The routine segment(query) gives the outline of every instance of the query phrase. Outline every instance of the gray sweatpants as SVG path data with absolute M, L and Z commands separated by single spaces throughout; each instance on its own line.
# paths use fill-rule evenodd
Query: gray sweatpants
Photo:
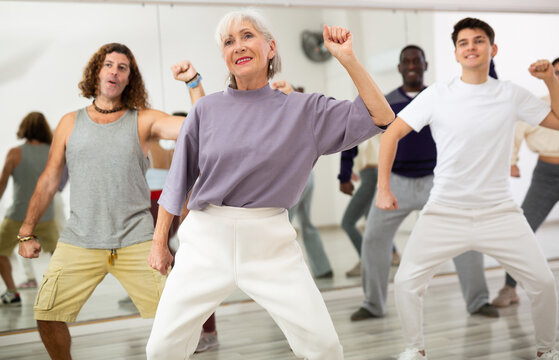
M 397 230 L 402 222 L 412 211 L 422 209 L 427 202 L 433 183 L 433 175 L 419 178 L 410 178 L 391 173 L 390 188 L 398 200 L 399 209 L 394 211 L 385 211 L 374 206 L 376 199 L 376 194 L 368 216 L 362 247 L 362 280 L 365 298 L 362 306 L 376 316 L 384 316 L 391 261 L 393 239 Z M 468 312 L 473 313 L 489 301 L 489 291 L 485 280 L 483 260 L 483 256 L 480 252 L 470 251 L 453 258 Z
M 344 213 L 341 224 L 343 229 L 350 239 L 359 256 L 361 256 L 362 242 L 362 235 L 356 225 L 361 217 L 367 217 L 370 210 L 372 200 L 375 194 L 376 190 L 378 171 L 377 167 L 370 167 L 360 171 L 361 184 L 350 200 Z
M 559 170 L 559 165 L 553 164 L 538 160 L 533 172 L 531 183 L 521 207 L 528 222 L 532 230 L 536 232 L 540 226 L 545 220 L 557 202 L 559 202 Z M 516 287 L 516 282 L 507 272 L 506 277 L 506 285 Z
M 321 276 L 333 270 L 332 269 L 323 245 L 318 229 L 312 224 L 311 219 L 310 211 L 314 186 L 314 172 L 312 172 L 307 182 L 303 192 L 297 204 L 287 211 L 291 222 L 295 216 L 297 216 L 302 234 L 303 243 L 307 253 L 307 257 L 311 271 L 315 277 Z

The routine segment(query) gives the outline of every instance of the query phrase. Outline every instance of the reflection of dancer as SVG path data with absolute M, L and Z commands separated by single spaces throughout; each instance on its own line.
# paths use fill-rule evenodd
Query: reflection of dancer
M 333 272 L 324 248 L 323 243 L 318 230 L 312 223 L 310 214 L 314 184 L 314 172 L 311 173 L 299 200 L 289 211 L 289 218 L 291 222 L 295 216 L 297 216 L 301 229 L 303 241 L 306 250 L 310 268 L 315 278 L 319 279 L 332 278 Z
M 0 273 L 7 287 L 7 291 L 0 296 L 0 304 L 13 305 L 21 305 L 21 299 L 14 282 L 9 257 L 18 243 L 17 238 L 18 231 L 22 224 L 32 194 L 40 174 L 45 168 L 52 139 L 52 133 L 47 121 L 43 114 L 38 112 L 31 112 L 22 120 L 17 133 L 17 137 L 26 140 L 24 144 L 9 150 L 0 179 L 0 198 L 6 189 L 9 176 L 13 177 L 13 203 L 7 211 L 5 217 L 0 226 Z M 43 249 L 52 253 L 55 249 L 59 234 L 54 218 L 53 204 L 48 204 L 46 211 L 37 224 L 35 233 Z
M 351 319 L 357 321 L 384 316 L 387 295 L 390 264 L 390 251 L 396 231 L 410 212 L 421 209 L 425 206 L 433 185 L 433 170 L 436 164 L 436 146 L 428 125 L 417 133 L 410 133 L 400 140 L 391 172 L 391 190 L 399 200 L 398 209 L 394 211 L 386 211 L 374 206 L 368 216 L 362 251 L 364 300 L 362 306 L 352 314 Z M 453 258 L 468 312 L 489 317 L 498 317 L 498 311 L 489 304 L 489 292 L 485 279 L 483 257 L 479 252 L 470 251 Z M 386 95 L 388 101 L 395 113 L 405 108 L 413 99 L 418 94 L 426 88 L 423 77 L 428 65 L 423 50 L 414 44 L 402 48 L 398 69 L 402 76 L 403 86 Z
M 356 147 L 342 152 L 340 160 L 340 172 L 338 176 L 340 183 L 339 189 L 343 193 L 352 197 L 347 206 L 343 216 L 341 225 L 351 241 L 361 260 L 362 243 L 362 235 L 356 225 L 360 218 L 367 217 L 376 190 L 378 155 L 378 148 L 380 140 L 380 135 L 367 140 Z M 361 276 L 361 261 L 359 261 L 353 268 L 346 272 L 346 276 L 351 277 Z M 354 195 L 354 190 L 353 179 L 354 175 L 353 168 L 357 169 L 361 183 Z M 398 265 L 400 256 L 397 252 L 395 247 L 393 247 L 393 259 L 394 265 Z
M 148 162 L 146 155 L 151 142 L 160 138 L 176 138 L 183 118 L 172 117 L 160 111 L 148 109 L 147 96 L 141 75 L 133 55 L 125 45 L 112 43 L 102 46 L 91 58 L 84 71 L 83 78 L 79 85 L 83 96 L 94 99 L 92 105 L 64 116 L 57 127 L 46 167 L 38 182 L 30 203 L 25 220 L 20 230 L 20 254 L 26 257 L 37 257 L 41 248 L 34 235 L 35 226 L 56 191 L 66 162 L 71 185 L 70 200 L 70 216 L 46 271 L 33 309 L 41 338 L 52 359 L 70 359 L 70 336 L 66 323 L 74 321 L 82 306 L 107 273 L 111 273 L 119 280 L 133 300 L 142 317 L 154 316 L 164 282 L 163 277 L 146 263 L 153 234 L 153 221 L 149 211 L 149 190 L 145 178 Z M 192 67 L 175 78 L 186 81 L 197 72 Z
M 394 210 L 400 206 L 390 187 L 390 174 L 399 140 L 413 130 L 418 131 L 429 124 L 437 147 L 437 160 L 433 187 L 428 202 L 423 209 L 410 237 L 400 266 L 395 278 L 395 297 L 408 349 L 399 359 L 425 359 L 422 325 L 422 301 L 428 282 L 442 264 L 451 258 L 470 250 L 476 250 L 494 257 L 524 286 L 531 301 L 538 355 L 542 359 L 558 359 L 559 353 L 554 348 L 556 331 L 557 297 L 553 275 L 529 225 L 511 196 L 508 180 L 510 152 L 514 125 L 517 120 L 559 129 L 559 81 L 554 78 L 551 64 L 547 61 L 538 61 L 529 67 L 533 76 L 544 80 L 550 92 L 553 110 L 526 90 L 509 82 L 502 82 L 488 76 L 490 60 L 497 54 L 493 29 L 483 21 L 466 17 L 455 25 L 452 37 L 456 49 L 455 55 L 462 68 L 462 76 L 447 83 L 433 84 L 416 97 L 399 115 L 382 138 L 379 160 L 379 184 L 376 203 L 381 209 Z
M 170 172 L 161 197 L 159 213 L 149 263 L 164 274 L 173 258 L 168 249 L 166 236 L 173 214 L 180 213 L 188 191 L 193 187 L 188 207 L 192 210 L 179 230 L 181 244 L 159 305 L 147 348 L 148 359 L 186 359 L 194 352 L 201 324 L 231 292 L 239 287 L 268 311 L 284 332 L 296 356 L 324 360 L 343 358 L 342 348 L 323 300 L 306 265 L 285 209 L 294 205 L 302 191 L 314 164 L 320 155 L 337 152 L 350 147 L 381 131 L 375 124 L 384 125 L 392 120 L 393 114 L 381 93 L 353 53 L 351 33 L 341 28 L 324 28 L 325 45 L 348 71 L 361 95 L 354 102 L 334 100 L 319 94 L 305 94 L 296 92 L 286 95 L 268 86 L 268 80 L 279 70 L 280 62 L 274 39 L 261 16 L 251 10 L 227 14 L 218 27 L 217 38 L 226 64 L 230 72 L 230 86 L 225 91 L 204 97 L 193 108 L 181 129 Z
M 530 186 L 521 207 L 531 229 L 535 232 L 547 217 L 554 206 L 559 200 L 559 132 L 539 126 L 532 126 L 522 122 L 518 122 L 515 131 L 515 137 L 511 171 L 511 176 L 520 178 L 520 172 L 517 163 L 521 142 L 525 140 L 530 150 L 538 154 L 538 161 L 533 173 Z M 507 272 L 504 287 L 499 291 L 499 295 L 492 302 L 494 306 L 505 307 L 520 301 L 516 291 L 517 282 Z M 552 62 L 555 76 L 559 81 L 559 57 Z
M 332 278 L 333 272 L 327 255 L 325 251 L 319 231 L 314 225 L 311 220 L 311 206 L 314 187 L 314 172 L 311 172 L 310 176 L 306 183 L 300 198 L 296 204 L 288 210 L 290 222 L 296 215 L 301 229 L 303 243 L 307 252 L 307 256 L 310 268 L 315 278 L 319 279 Z M 286 94 L 289 94 L 294 91 L 300 92 L 304 92 L 304 87 L 299 87 L 295 88 L 290 84 L 284 80 L 280 80 L 273 83 L 271 87 L 279 90 Z

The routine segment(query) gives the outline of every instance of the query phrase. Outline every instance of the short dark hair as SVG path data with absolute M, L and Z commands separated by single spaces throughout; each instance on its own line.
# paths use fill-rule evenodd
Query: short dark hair
M 400 62 L 401 61 L 403 53 L 408 50 L 418 50 L 421 54 L 424 60 L 426 60 L 425 54 L 423 49 L 420 47 L 416 45 L 411 44 L 406 46 L 401 50 L 399 58 Z
M 143 110 L 149 108 L 148 96 L 140 71 L 133 54 L 129 48 L 123 44 L 117 43 L 110 43 L 104 45 L 92 56 L 84 70 L 82 79 L 78 86 L 83 96 L 87 98 L 96 98 L 98 89 L 99 73 L 107 54 L 115 52 L 125 55 L 128 59 L 130 63 L 130 69 L 129 82 L 121 96 L 122 105 L 129 109 Z
M 20 124 L 17 132 L 17 136 L 19 139 L 36 140 L 42 143 L 51 144 L 53 135 L 49 125 L 45 117 L 42 113 L 38 112 L 31 112 L 24 117 Z
M 555 66 L 558 62 L 559 64 L 559 57 L 557 58 L 554 60 L 553 59 L 552 66 Z
M 457 38 L 460 31 L 464 29 L 480 29 L 484 31 L 488 37 L 491 45 L 494 45 L 495 33 L 491 26 L 485 22 L 479 19 L 467 17 L 461 20 L 454 25 L 454 30 L 451 36 L 453 43 L 456 47 Z

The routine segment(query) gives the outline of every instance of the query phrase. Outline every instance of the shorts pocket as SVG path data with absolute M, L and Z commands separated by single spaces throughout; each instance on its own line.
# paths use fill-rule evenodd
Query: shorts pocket
M 51 272 L 47 272 L 44 276 L 38 292 L 37 297 L 35 301 L 34 310 L 51 310 L 54 304 L 55 299 L 58 286 L 58 280 L 62 269 L 60 268 Z

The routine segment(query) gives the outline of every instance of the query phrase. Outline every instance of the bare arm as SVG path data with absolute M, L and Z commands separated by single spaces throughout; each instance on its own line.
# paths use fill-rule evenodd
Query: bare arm
M 201 82 L 194 88 L 189 88 L 189 92 L 192 105 L 194 105 L 198 100 L 204 96 L 205 96 L 205 92 Z
M 539 60 L 529 66 L 529 71 L 531 75 L 539 79 L 543 80 L 549 91 L 551 103 L 551 111 L 540 124 L 541 126 L 559 131 L 559 80 L 554 75 L 554 70 L 552 64 L 547 60 Z
M 539 125 L 547 128 L 555 130 L 559 130 L 559 117 L 555 114 L 553 110 L 544 118 L 544 119 Z
M 525 137 L 526 132 L 528 124 L 521 121 L 518 121 L 515 126 L 514 135 L 513 148 L 511 162 L 512 165 L 516 165 L 519 159 L 519 156 L 518 156 L 521 145 Z
M 21 149 L 16 147 L 9 150 L 8 154 L 7 154 L 5 163 L 0 176 L 0 198 L 2 197 L 5 190 L 10 176 L 21 160 Z
M 150 141 L 156 141 L 160 139 L 171 140 L 176 140 L 179 134 L 182 123 L 184 121 L 184 117 L 180 116 L 172 116 L 158 110 L 147 110 L 146 115 L 152 118 L 151 127 L 149 134 Z
M 376 206 L 384 210 L 394 210 L 398 209 L 398 203 L 390 188 L 390 176 L 396 153 L 399 140 L 401 139 L 413 130 L 409 125 L 404 122 L 401 118 L 397 117 L 395 121 L 390 125 L 388 129 L 381 137 L 379 156 L 377 191 Z
M 152 244 L 148 258 L 148 264 L 154 269 L 159 271 L 163 275 L 167 274 L 168 269 L 171 265 L 173 258 L 168 246 L 168 235 L 171 224 L 175 215 L 167 211 L 163 206 L 159 206 L 156 224 Z
M 178 136 L 184 117 L 174 116 L 170 116 L 163 112 L 155 110 L 150 110 L 150 114 L 153 118 L 150 134 L 151 139 L 157 140 L 160 139 L 165 139 L 176 140 Z M 189 61 L 183 61 L 172 66 L 171 69 L 176 80 L 184 82 L 198 77 L 195 69 Z M 201 97 L 205 96 L 205 92 L 201 83 L 201 82 L 193 88 L 188 88 L 191 102 L 193 106 Z
M 43 172 L 39 178 L 29 204 L 25 219 L 19 231 L 19 235 L 26 236 L 33 234 L 34 228 L 43 215 L 58 189 L 66 161 L 65 156 L 65 151 L 67 140 L 72 132 L 75 120 L 75 113 L 70 113 L 63 117 L 55 131 L 48 158 L 47 163 Z M 29 258 L 38 257 L 40 250 L 40 246 L 36 240 L 19 243 L 19 254 Z
M 370 75 L 359 61 L 355 55 L 352 48 L 352 34 L 346 29 L 338 27 L 328 27 L 324 25 L 323 35 L 324 39 L 324 45 L 346 70 L 353 81 L 371 116 L 376 126 L 383 126 L 387 125 L 394 120 L 394 114 L 384 96 Z
M 163 206 L 159 206 L 157 221 L 154 233 L 153 241 L 148 260 L 149 265 L 164 275 L 167 273 L 168 269 L 171 265 L 173 258 L 168 246 L 168 235 L 171 224 L 175 215 L 168 212 Z M 187 208 L 190 197 L 190 192 L 181 212 L 179 224 L 182 224 L 189 212 L 188 208 Z
M 174 215 L 168 212 L 163 206 L 159 206 L 157 221 L 154 233 L 153 241 L 148 260 L 149 265 L 164 275 L 168 272 L 168 269 L 171 265 L 173 257 L 169 250 L 168 243 L 168 235 L 170 226 L 173 219 Z M 189 61 L 185 61 L 172 66 L 173 73 L 176 80 L 185 81 L 193 79 L 197 72 Z M 200 82 L 195 88 L 189 88 L 191 99 L 193 105 L 205 94 L 202 86 Z M 190 194 L 182 210 L 180 221 L 182 223 L 188 212 L 187 206 Z M 174 138 L 176 139 L 180 130 L 180 124 Z M 184 119 L 181 117 L 181 124 Z

